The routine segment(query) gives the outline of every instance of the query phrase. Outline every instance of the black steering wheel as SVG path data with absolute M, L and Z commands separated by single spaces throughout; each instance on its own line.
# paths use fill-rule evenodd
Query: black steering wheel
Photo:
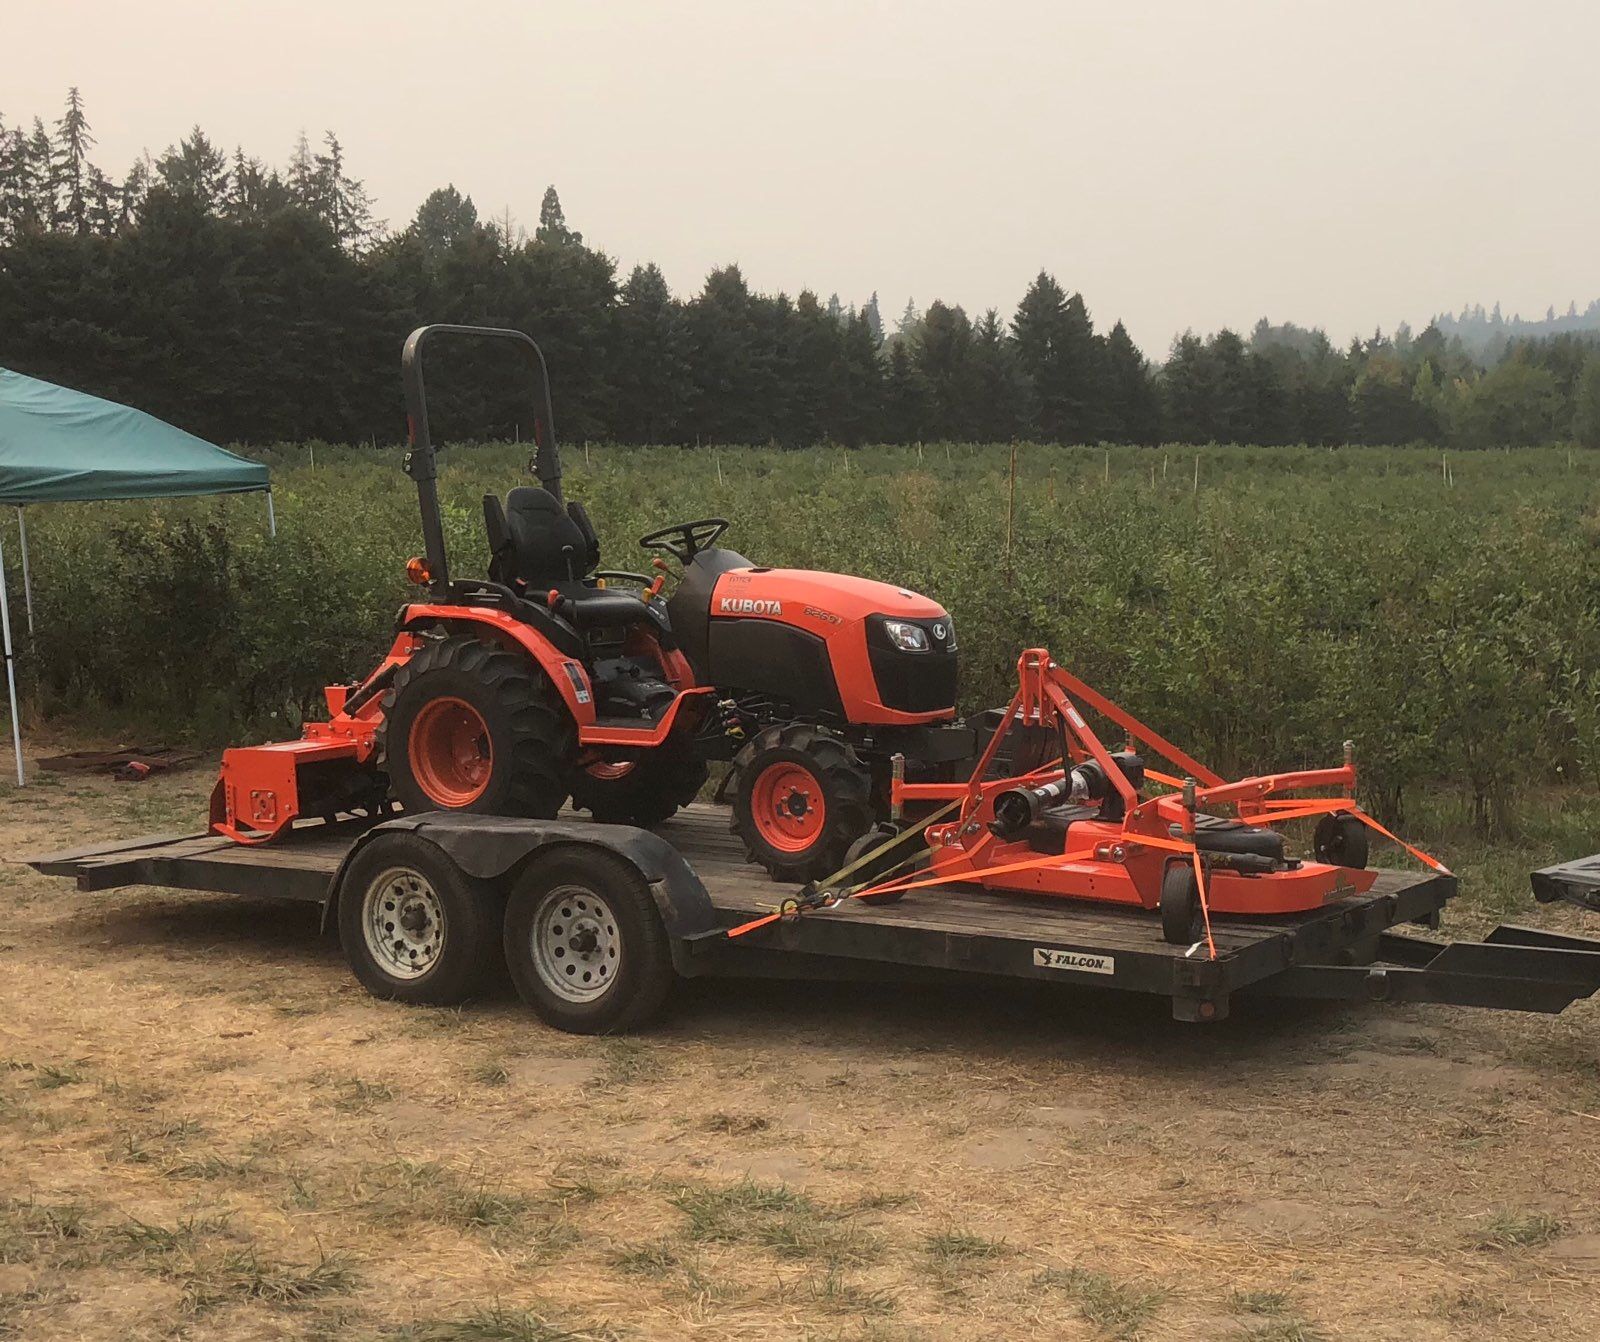
M 700 551 L 711 548 L 731 524 L 725 518 L 708 518 L 690 522 L 668 526 L 641 537 L 638 543 L 643 549 L 663 551 L 678 560 L 680 564 L 687 565 Z

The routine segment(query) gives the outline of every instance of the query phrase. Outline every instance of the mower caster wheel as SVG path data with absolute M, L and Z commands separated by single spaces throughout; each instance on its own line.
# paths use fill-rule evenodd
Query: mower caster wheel
M 1159 899 L 1159 909 L 1164 940 L 1169 944 L 1189 946 L 1201 940 L 1204 934 L 1204 924 L 1196 875 L 1191 865 L 1186 862 L 1169 864 L 1164 874 Z
M 570 1033 L 592 1035 L 626 1032 L 644 1025 L 659 1012 L 676 980 L 668 935 L 649 888 L 638 869 L 614 853 L 590 844 L 563 845 L 536 857 L 516 879 L 506 907 L 503 938 L 506 961 L 517 992 L 547 1025 Z
M 336 919 L 342 948 L 355 976 L 373 996 L 414 1004 L 455 1005 L 472 995 L 498 961 L 502 899 L 491 885 L 468 876 L 434 844 L 411 833 L 384 833 L 374 837 L 354 854 L 340 884 Z
M 925 865 L 926 849 L 918 850 L 913 840 L 908 840 L 851 874 L 847 879 L 850 885 L 858 886 L 876 884 L 915 855 L 915 866 Z M 847 849 L 843 864 L 847 867 L 900 833 L 898 827 L 886 822 L 879 822 Z M 892 904 L 903 898 L 905 890 L 891 890 L 858 897 L 863 904 Z
M 1313 850 L 1318 861 L 1334 866 L 1358 870 L 1367 868 L 1369 860 L 1369 840 L 1368 827 L 1357 817 L 1348 813 L 1336 812 L 1323 816 L 1317 824 L 1313 838 Z

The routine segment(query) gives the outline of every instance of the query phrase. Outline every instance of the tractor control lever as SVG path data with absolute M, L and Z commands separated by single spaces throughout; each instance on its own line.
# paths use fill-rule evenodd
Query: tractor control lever
M 651 566 L 657 570 L 657 576 L 641 591 L 641 600 L 647 603 L 658 596 L 662 590 L 667 576 L 670 570 L 665 560 L 659 557 L 654 557 L 651 562 Z

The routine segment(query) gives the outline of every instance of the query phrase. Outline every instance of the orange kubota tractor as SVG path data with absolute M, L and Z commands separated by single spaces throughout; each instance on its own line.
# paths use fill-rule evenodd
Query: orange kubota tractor
M 732 760 L 733 825 L 752 859 L 786 880 L 820 879 L 888 812 L 893 756 L 905 758 L 904 778 L 936 780 L 974 753 L 974 732 L 954 722 L 958 656 L 952 619 L 937 602 L 898 587 L 852 576 L 759 566 L 718 543 L 730 523 L 712 517 L 665 526 L 637 542 L 653 555 L 654 575 L 600 569 L 601 543 L 581 502 L 564 500 L 547 371 L 537 344 L 518 331 L 433 324 L 411 333 L 401 354 L 410 436 L 403 467 L 418 489 L 425 554 L 406 567 L 428 596 L 401 609 L 393 646 L 365 681 L 326 689 L 329 721 L 307 723 L 301 740 L 227 750 L 210 807 L 214 829 L 241 842 L 268 842 L 298 818 L 402 807 L 548 818 L 569 801 L 601 820 L 654 825 L 694 798 L 707 779 L 707 760 Z M 535 485 L 484 498 L 488 577 L 455 579 L 446 554 L 423 374 L 423 351 L 440 337 L 509 341 L 526 355 L 535 384 Z

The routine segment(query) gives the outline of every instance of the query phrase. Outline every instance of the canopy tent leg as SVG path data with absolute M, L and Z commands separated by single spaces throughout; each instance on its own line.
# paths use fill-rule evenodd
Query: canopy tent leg
M 266 492 L 267 513 L 269 526 L 269 538 L 275 538 L 276 534 L 275 512 L 272 492 L 269 488 Z
M 17 508 L 22 571 L 28 632 L 31 641 L 34 636 L 34 614 L 24 508 L 20 504 Z
M 11 720 L 11 731 L 17 781 L 17 786 L 22 787 L 25 783 L 15 671 L 15 661 L 9 612 L 9 604 L 4 564 L 3 539 L 0 539 L 0 628 L 3 632 L 3 647 Z

